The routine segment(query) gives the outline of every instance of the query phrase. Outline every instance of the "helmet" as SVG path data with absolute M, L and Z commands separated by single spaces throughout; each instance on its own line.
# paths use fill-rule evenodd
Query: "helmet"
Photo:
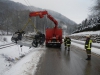
M 70 37 L 68 35 L 65 37 Z
M 90 38 L 90 35 L 86 35 L 87 38 Z

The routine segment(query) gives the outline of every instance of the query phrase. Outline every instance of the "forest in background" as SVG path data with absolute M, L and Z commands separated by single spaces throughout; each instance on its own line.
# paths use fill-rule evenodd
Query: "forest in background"
M 26 6 L 20 3 L 16 3 L 12 1 L 8 0 L 0 0 L 0 30 L 5 30 L 7 33 L 8 35 L 8 32 L 14 32 L 18 30 L 21 30 L 23 27 L 27 22 L 29 17 L 29 13 L 32 11 L 37 11 L 46 10 L 44 9 L 39 8 L 32 6 Z M 66 17 L 59 13 L 51 10 L 47 10 L 51 16 L 52 15 L 58 22 L 58 26 L 59 28 L 63 28 L 64 25 L 68 26 L 67 27 L 67 29 L 65 29 L 66 32 L 70 34 L 71 33 L 74 31 L 77 25 L 76 23 Z M 54 23 L 50 20 L 46 18 L 46 16 L 43 17 L 45 18 L 40 19 L 37 15 L 37 17 L 32 17 L 32 20 L 35 25 L 37 29 L 43 32 L 45 28 L 50 27 L 50 28 L 54 27 Z M 34 29 L 30 23 L 27 28 L 24 30 L 30 32 L 34 31 Z M 30 9 L 31 8 L 33 9 Z
M 91 13 L 92 14 L 88 15 L 88 17 L 79 24 L 77 26 L 74 32 L 72 33 L 77 33 L 87 31 L 96 31 L 100 30 L 100 0 L 95 0 L 96 2 L 94 6 L 92 7 L 91 8 Z

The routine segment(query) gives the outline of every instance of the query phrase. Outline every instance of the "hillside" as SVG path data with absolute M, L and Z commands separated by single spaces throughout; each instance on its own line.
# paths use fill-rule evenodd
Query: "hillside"
M 30 11 L 31 11 L 46 10 L 44 9 L 39 8 L 32 6 L 26 6 L 20 3 L 16 3 L 12 1 L 8 0 L 0 0 L 0 17 L 1 15 L 0 20 L 0 28 L 7 31 L 11 31 L 9 32 L 15 31 L 22 28 L 23 26 L 27 21 L 29 16 L 28 16 Z M 77 24 L 71 20 L 59 13 L 51 10 L 47 10 L 56 20 L 57 18 L 58 24 L 59 22 L 59 27 L 63 27 L 61 26 L 66 25 L 67 27 L 66 31 L 67 33 L 71 33 L 75 28 Z M 33 17 L 33 22 L 34 22 L 38 30 L 39 29 L 40 31 L 44 31 L 42 30 L 47 27 L 51 27 L 54 26 L 53 22 L 49 21 L 48 22 L 47 24 L 47 20 L 45 16 L 42 20 L 38 17 L 36 17 L 36 21 Z M 30 25 L 27 29 L 26 27 L 26 31 L 28 30 L 33 31 L 33 29 Z

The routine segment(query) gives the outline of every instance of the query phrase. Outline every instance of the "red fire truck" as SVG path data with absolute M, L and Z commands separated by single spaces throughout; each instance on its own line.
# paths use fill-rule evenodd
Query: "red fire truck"
M 47 14 L 47 16 L 50 20 L 54 22 L 55 25 L 54 28 L 47 28 L 45 33 L 46 37 L 45 36 L 46 40 L 45 43 L 47 48 L 48 47 L 52 47 L 56 46 L 57 47 L 61 47 L 62 41 L 62 29 L 60 28 L 58 28 L 58 22 L 55 20 L 57 19 L 55 19 L 46 11 L 38 11 L 34 12 L 31 12 L 29 15 L 29 17 L 40 16 L 38 17 L 43 18 L 45 14 L 46 16 Z

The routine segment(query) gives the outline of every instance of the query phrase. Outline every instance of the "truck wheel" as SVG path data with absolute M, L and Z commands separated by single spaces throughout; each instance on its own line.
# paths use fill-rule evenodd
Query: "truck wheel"
M 58 44 L 57 47 L 60 48 L 61 46 L 61 44 Z
M 48 43 L 47 45 L 46 43 L 46 47 L 49 47 Z

